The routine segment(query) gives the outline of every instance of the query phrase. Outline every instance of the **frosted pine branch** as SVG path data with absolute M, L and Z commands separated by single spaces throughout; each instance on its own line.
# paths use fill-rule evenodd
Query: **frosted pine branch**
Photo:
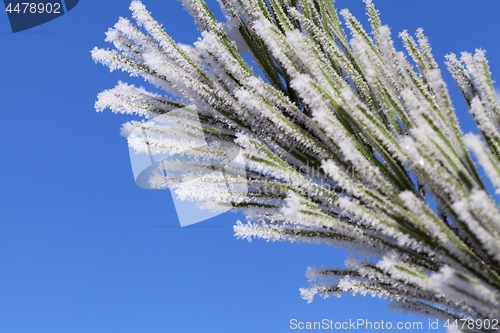
M 92 58 L 113 70 L 122 69 L 166 91 L 164 96 L 119 82 L 118 86 L 99 94 L 96 109 L 144 116 L 148 121 L 126 123 L 121 131 L 135 150 L 184 157 L 173 162 L 163 162 L 149 180 L 152 187 L 175 187 L 180 198 L 201 202 L 206 209 L 242 211 L 248 220 L 246 224 L 238 222 L 234 228 L 237 237 L 334 245 L 368 256 L 368 260 L 348 259 L 346 268 L 310 268 L 306 274 L 313 284 L 300 292 L 309 302 L 317 295 L 328 297 L 350 293 L 383 297 L 391 301 L 390 308 L 445 319 L 467 318 L 482 319 L 500 318 L 500 209 L 483 182 L 469 150 L 473 154 L 498 192 L 500 188 L 500 106 L 484 51 L 447 56 L 446 64 L 468 104 L 482 137 L 462 133 L 438 62 L 433 57 L 430 44 L 422 29 L 418 29 L 414 37 L 404 31 L 399 34 L 407 53 L 395 50 L 389 27 L 383 25 L 371 0 L 365 0 L 372 32 L 365 31 L 357 19 L 346 9 L 338 14 L 332 2 L 325 0 L 270 0 L 268 4 L 260 0 L 218 0 L 228 20 L 224 23 L 216 20 L 203 0 L 184 0 L 183 4 L 202 30 L 200 39 L 191 46 L 175 43 L 138 0 L 133 0 L 130 8 L 136 25 L 123 18 L 105 35 L 115 50 L 93 49 Z M 242 56 L 248 52 L 264 74 L 259 77 Z M 213 168 L 233 162 L 224 173 L 209 173 Z M 247 190 L 223 191 L 224 184 Z M 199 119 L 201 127 L 190 123 L 190 116 Z M 437 210 L 429 208 L 430 197 L 437 203 Z M 206 138 L 207 145 L 197 145 L 197 138 Z M 176 109 L 186 107 L 193 111 L 176 113 Z M 140 127 L 143 134 L 128 136 Z

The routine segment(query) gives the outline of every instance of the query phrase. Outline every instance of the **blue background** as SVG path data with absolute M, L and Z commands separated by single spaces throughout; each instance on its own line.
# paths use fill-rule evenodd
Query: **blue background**
M 191 227 L 179 228 L 172 201 L 167 191 L 143 190 L 134 184 L 126 141 L 119 134 L 120 125 L 133 117 L 95 112 L 93 106 L 97 93 L 115 86 L 118 80 L 146 86 L 142 81 L 94 64 L 89 51 L 95 46 L 106 47 L 104 32 L 122 16 L 130 18 L 129 1 L 83 0 L 71 12 L 41 26 L 15 34 L 11 32 L 6 13 L 0 15 L 0 96 L 2 123 L 0 134 L 2 153 L 0 168 L 2 177 L 0 211 L 0 332 L 262 332 L 290 332 L 289 321 L 294 318 L 300 321 L 318 321 L 326 318 L 336 321 L 364 318 L 374 321 L 422 321 L 427 328 L 428 319 L 387 311 L 385 301 L 363 296 L 316 300 L 310 305 L 300 298 L 298 289 L 309 285 L 303 274 L 308 266 L 342 265 L 347 253 L 332 247 L 305 244 L 271 243 L 256 239 L 252 243 L 234 238 L 232 226 L 241 215 L 225 214 Z M 500 76 L 499 1 L 489 0 L 390 1 L 378 0 L 376 4 L 384 24 L 389 24 L 395 38 L 398 32 L 406 28 L 411 34 L 419 27 L 423 27 L 446 79 L 465 132 L 475 131 L 461 96 L 445 69 L 444 54 L 451 52 L 472 51 L 479 47 L 486 49 L 495 80 Z M 189 44 L 196 40 L 199 33 L 179 2 L 144 0 L 145 5 L 176 41 Z M 359 0 L 337 0 L 338 9 L 348 7 L 365 24 L 364 4 Z M 215 1 L 207 1 L 212 8 L 217 8 Z

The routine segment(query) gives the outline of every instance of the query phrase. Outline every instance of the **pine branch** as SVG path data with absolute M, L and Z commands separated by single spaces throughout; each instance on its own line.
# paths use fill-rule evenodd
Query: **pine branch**
M 138 151 L 155 151 L 172 155 L 188 151 L 186 158 L 175 163 L 163 163 L 149 182 L 156 187 L 174 187 L 181 198 L 203 202 L 206 209 L 242 211 L 247 216 L 248 224 L 236 223 L 236 237 L 334 245 L 367 255 L 375 261 L 348 260 L 346 269 L 308 269 L 313 286 L 300 292 L 310 302 L 315 295 L 328 296 L 346 293 L 380 295 L 391 301 L 391 308 L 448 319 L 464 318 L 484 319 L 500 317 L 500 212 L 498 204 L 488 193 L 469 152 L 473 153 L 500 194 L 500 105 L 483 50 L 477 50 L 474 56 L 463 52 L 460 60 L 453 54 L 447 55 L 447 66 L 468 104 L 484 141 L 474 134 L 463 135 L 444 81 L 422 29 L 417 30 L 415 39 L 405 31 L 399 35 L 418 71 L 414 69 L 404 53 L 395 50 L 389 28 L 383 25 L 371 0 L 365 0 L 372 31 L 371 36 L 347 9 L 338 13 L 329 0 L 219 0 L 227 18 L 227 23 L 218 23 L 203 0 L 184 0 L 183 4 L 202 29 L 202 36 L 192 47 L 175 43 L 138 0 L 134 0 L 130 7 L 137 26 L 122 18 L 107 34 L 106 40 L 115 46 L 115 50 L 94 49 L 91 57 L 112 69 L 121 69 L 143 78 L 178 99 L 158 95 L 120 82 L 116 88 L 101 93 L 95 106 L 98 111 L 108 108 L 115 112 L 138 114 L 150 121 L 126 123 L 122 132 L 126 137 L 136 128 L 142 128 L 143 135 L 129 137 L 129 144 Z M 202 127 L 193 126 L 174 109 L 190 106 Z M 250 53 L 265 77 L 259 77 L 243 59 L 242 53 Z M 209 142 L 207 146 L 190 146 L 190 140 L 201 135 Z M 215 165 L 226 170 L 223 174 L 209 174 Z M 430 208 L 428 198 L 437 202 L 437 212 Z M 351 37 L 342 29 L 341 16 Z M 190 179 L 189 186 L 181 184 L 186 176 Z

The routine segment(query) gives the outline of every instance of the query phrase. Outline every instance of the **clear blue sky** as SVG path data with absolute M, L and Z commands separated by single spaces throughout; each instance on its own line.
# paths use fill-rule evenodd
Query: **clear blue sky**
M 317 297 L 311 305 L 300 299 L 298 288 L 308 286 L 304 273 L 308 266 L 342 265 L 347 253 L 327 246 L 237 240 L 233 235 L 232 227 L 239 215 L 225 214 L 191 227 L 179 228 L 172 201 L 167 191 L 144 190 L 134 184 L 126 141 L 118 134 L 121 124 L 131 119 L 129 116 L 95 112 L 93 106 L 97 93 L 115 86 L 118 80 L 142 84 L 123 73 L 112 72 L 91 60 L 90 51 L 94 46 L 106 47 L 104 32 L 122 16 L 131 18 L 128 9 L 129 1 L 82 0 L 74 9 L 56 20 L 24 32 L 12 34 L 5 13 L 0 15 L 0 99 L 3 124 L 0 134 L 3 155 L 0 167 L 2 178 L 0 213 L 0 333 L 175 332 L 291 332 L 289 320 L 306 321 L 364 319 L 372 321 L 422 321 L 427 328 L 428 319 L 387 311 L 385 301 L 362 296 L 323 300 Z M 441 69 L 445 72 L 444 55 L 449 52 L 473 51 L 479 47 L 486 49 L 495 80 L 500 80 L 500 2 L 495 0 L 431 0 L 399 1 L 377 0 L 383 23 L 391 25 L 394 37 L 403 29 L 413 32 L 421 26 L 428 36 Z M 191 44 L 199 37 L 192 20 L 177 1 L 142 0 L 175 41 Z M 465 132 L 473 130 L 463 101 L 449 74 L 444 72 Z M 366 22 L 361 0 L 337 0 L 337 8 L 349 7 L 361 21 Z M 440 323 L 440 329 L 432 332 L 445 332 Z M 215 9 L 215 1 L 207 1 Z

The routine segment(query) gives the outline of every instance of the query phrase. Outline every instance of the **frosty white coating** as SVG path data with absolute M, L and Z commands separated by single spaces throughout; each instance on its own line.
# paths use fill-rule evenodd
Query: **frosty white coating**
M 215 186 L 222 181 L 214 175 L 197 181 L 196 186 L 183 188 L 179 194 L 184 198 L 209 202 L 208 207 L 243 211 L 248 221 L 244 224 L 238 221 L 234 229 L 237 237 L 335 245 L 369 257 L 363 261 L 352 257 L 346 261 L 346 268 L 309 268 L 306 274 L 312 286 L 301 290 L 302 297 L 311 302 L 316 294 L 328 298 L 346 293 L 378 295 L 391 301 L 390 308 L 445 319 L 469 317 L 482 320 L 500 318 L 500 212 L 498 204 L 488 191 L 469 152 L 473 152 L 498 191 L 500 184 L 500 107 L 483 50 L 478 50 L 474 55 L 463 53 L 460 59 L 450 53 L 446 63 L 468 104 L 482 136 L 462 133 L 445 83 L 422 29 L 418 29 L 414 39 L 405 31 L 399 34 L 411 59 L 394 48 L 390 29 L 382 24 L 371 0 L 365 0 L 372 31 L 368 33 L 346 8 L 338 14 L 331 1 L 321 0 L 218 0 L 228 18 L 226 23 L 217 22 L 202 0 L 184 0 L 183 4 L 195 18 L 202 31 L 200 39 L 191 47 L 176 44 L 150 15 L 140 1 L 133 1 L 130 8 L 138 26 L 123 18 L 106 34 L 117 50 L 93 49 L 93 60 L 142 78 L 177 98 L 172 99 L 123 84 L 100 95 L 95 108 L 142 115 L 146 118 L 188 105 L 197 109 L 205 137 L 224 147 L 234 143 L 241 151 L 248 191 L 218 191 Z M 228 156 L 224 149 L 210 148 L 195 156 L 224 160 Z M 260 67 L 263 77 L 258 76 L 240 55 L 249 52 Z M 171 180 L 158 172 L 150 184 L 159 187 L 168 185 Z M 231 175 L 236 188 L 243 180 L 241 168 L 235 167 Z M 165 139 L 169 152 L 183 151 L 185 143 L 171 144 Z M 431 209 L 429 198 L 437 202 L 437 209 Z

